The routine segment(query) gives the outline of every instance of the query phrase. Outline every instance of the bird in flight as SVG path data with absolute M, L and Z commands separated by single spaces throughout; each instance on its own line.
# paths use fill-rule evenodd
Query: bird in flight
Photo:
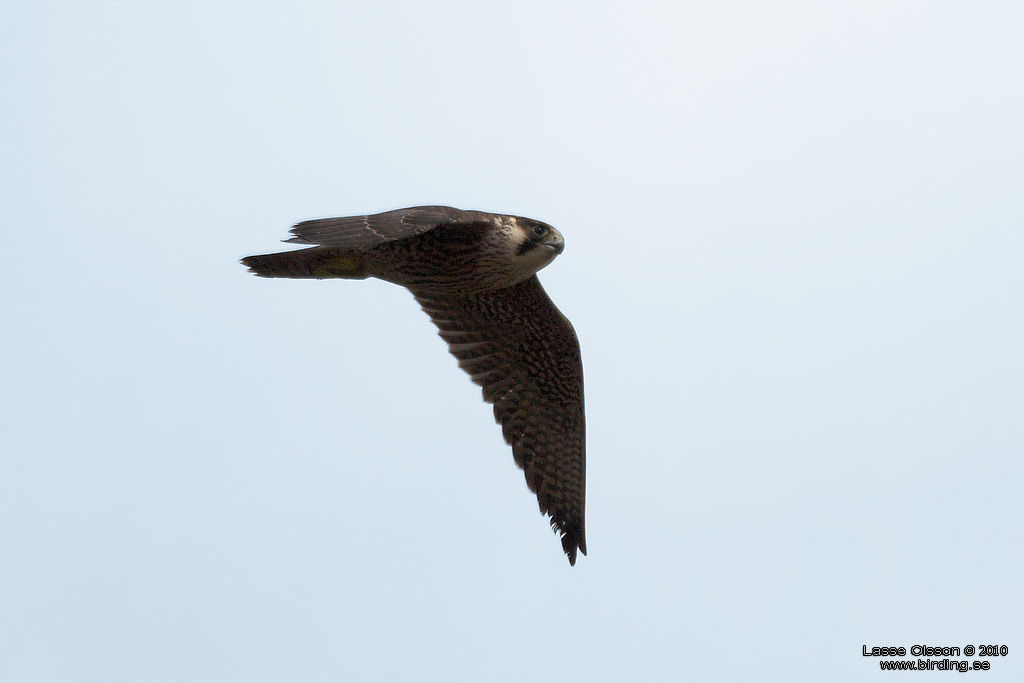
M 530 490 L 536 494 L 541 512 L 548 515 L 571 565 L 575 564 L 578 551 L 587 554 L 584 529 L 585 481 L 585 427 L 582 364 L 578 339 L 572 326 L 546 294 L 535 274 L 564 250 L 563 236 L 549 224 L 528 218 L 435 206 L 422 206 L 369 215 L 310 220 L 295 225 L 287 242 L 316 246 L 298 250 L 243 258 L 242 263 L 258 276 L 274 278 L 359 279 L 374 277 L 408 288 L 435 325 L 460 366 L 482 390 L 484 400 L 494 406 L 495 417 Z

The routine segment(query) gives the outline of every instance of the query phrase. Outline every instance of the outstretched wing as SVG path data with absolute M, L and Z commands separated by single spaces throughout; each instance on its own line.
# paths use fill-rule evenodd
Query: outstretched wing
M 424 206 L 396 210 L 372 215 L 328 218 L 311 220 L 298 223 L 290 230 L 294 236 L 285 242 L 344 248 L 367 247 L 382 243 L 420 235 L 441 225 L 453 225 L 475 222 L 491 217 L 492 215 L 476 211 L 467 211 L 445 206 Z
M 551 526 L 561 534 L 563 549 L 574 565 L 578 549 L 586 555 L 584 525 L 585 481 L 585 431 L 582 365 L 578 340 L 570 322 L 557 309 L 534 276 L 509 288 L 468 295 L 454 295 L 413 289 L 414 296 L 435 323 L 459 364 L 483 390 L 484 400 L 493 404 L 496 421 L 502 425 L 505 441 L 512 446 L 515 463 L 523 469 L 529 489 L 536 493 L 541 511 L 551 517 Z

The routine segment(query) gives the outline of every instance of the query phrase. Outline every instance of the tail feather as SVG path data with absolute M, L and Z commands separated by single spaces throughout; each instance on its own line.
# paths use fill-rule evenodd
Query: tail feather
M 367 277 L 364 257 L 353 250 L 323 247 L 315 247 L 301 250 L 250 256 L 242 259 L 241 263 L 249 268 L 251 272 L 261 277 L 281 278 L 323 279 L 330 278 L 363 279 Z

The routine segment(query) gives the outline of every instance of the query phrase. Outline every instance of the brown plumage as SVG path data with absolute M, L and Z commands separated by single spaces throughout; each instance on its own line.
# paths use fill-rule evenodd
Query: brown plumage
M 373 276 L 409 288 L 463 368 L 482 389 L 484 400 L 494 405 L 495 416 L 531 491 L 536 493 L 541 511 L 549 515 L 571 565 L 575 563 L 578 550 L 586 555 L 584 524 L 585 476 L 585 430 L 582 365 L 578 340 L 571 325 L 547 296 L 535 274 L 563 250 L 564 242 L 559 232 L 547 224 L 527 218 L 434 206 L 404 209 L 374 215 L 321 219 L 296 224 L 289 242 L 318 245 L 307 249 L 245 258 L 241 262 L 262 277 L 360 279 Z

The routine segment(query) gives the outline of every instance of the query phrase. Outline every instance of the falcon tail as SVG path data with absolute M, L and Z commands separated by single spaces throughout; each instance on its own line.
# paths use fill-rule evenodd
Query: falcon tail
M 349 249 L 320 247 L 271 254 L 250 256 L 242 259 L 241 263 L 246 266 L 255 274 L 261 277 L 276 278 L 324 279 L 330 278 L 363 279 L 367 277 L 364 260 L 361 254 Z

